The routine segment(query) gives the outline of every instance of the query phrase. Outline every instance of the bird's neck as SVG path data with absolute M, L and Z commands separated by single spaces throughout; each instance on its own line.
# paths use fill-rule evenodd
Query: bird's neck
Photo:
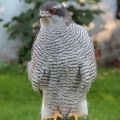
M 55 17 L 57 18 L 48 18 L 44 19 L 46 18 L 40 20 L 41 28 L 53 27 L 57 27 L 63 25 L 61 26 L 65 26 L 71 23 L 71 21 L 67 21 L 67 20 L 60 17 Z

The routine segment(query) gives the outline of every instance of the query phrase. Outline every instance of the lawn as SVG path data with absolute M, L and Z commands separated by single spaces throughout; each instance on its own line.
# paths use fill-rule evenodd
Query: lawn
M 6 69 L 2 70 L 0 70 L 0 120 L 40 120 L 40 115 L 41 97 L 39 93 L 40 92 L 33 92 L 32 87 L 31 89 L 31 84 L 28 80 L 27 76 L 27 72 L 22 72 L 22 71 L 19 65 L 15 67 L 11 66 L 11 69 L 10 67 Z M 120 70 L 116 69 L 110 68 L 109 69 L 100 67 L 98 70 L 98 76 L 96 80 L 93 84 L 91 89 L 88 95 L 89 113 L 90 120 L 120 120 L 120 113 L 119 115 L 120 109 L 120 104 L 119 106 L 120 98 Z

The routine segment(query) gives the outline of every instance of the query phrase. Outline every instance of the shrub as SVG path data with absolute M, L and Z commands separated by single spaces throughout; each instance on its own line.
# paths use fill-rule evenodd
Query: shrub
M 43 0 L 23 0 L 28 4 L 34 4 L 34 5 L 33 9 L 30 9 L 25 12 L 23 12 L 18 16 L 13 17 L 10 22 L 7 23 L 3 26 L 6 27 L 9 34 L 9 39 L 14 39 L 19 38 L 21 41 L 23 45 L 22 46 L 19 50 L 18 54 L 19 58 L 19 62 L 22 63 L 25 61 L 30 59 L 31 50 L 32 44 L 34 40 L 35 34 L 36 33 L 35 31 L 39 30 L 39 23 L 37 19 L 38 12 L 40 5 L 41 4 L 45 1 Z M 77 23 L 83 25 L 89 25 L 90 22 L 94 19 L 94 15 L 100 14 L 101 12 L 100 10 L 96 10 L 84 9 L 86 10 L 78 9 L 73 8 L 75 7 L 70 6 L 68 9 L 68 10 L 73 12 L 73 20 Z M 89 1 L 85 3 L 78 1 L 80 0 L 76 0 L 77 3 L 81 5 L 90 4 L 95 4 L 101 0 L 90 0 L 92 1 L 86 0 Z M 64 2 L 61 0 L 56 0 L 59 2 Z M 63 0 L 65 1 L 67 0 Z

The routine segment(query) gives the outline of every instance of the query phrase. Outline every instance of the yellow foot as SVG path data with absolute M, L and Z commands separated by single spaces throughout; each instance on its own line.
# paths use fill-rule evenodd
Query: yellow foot
M 87 115 L 83 114 L 81 114 L 79 115 L 74 112 L 73 113 L 69 113 L 68 116 L 68 118 L 73 117 L 74 117 L 74 120 L 78 120 L 79 117 L 83 117 L 84 118 L 85 117 L 86 119 Z
M 62 120 L 62 115 L 59 113 L 61 112 L 55 111 L 53 116 L 49 116 L 44 120 L 49 120 L 53 118 L 55 120 L 57 120 L 57 118 L 61 118 Z

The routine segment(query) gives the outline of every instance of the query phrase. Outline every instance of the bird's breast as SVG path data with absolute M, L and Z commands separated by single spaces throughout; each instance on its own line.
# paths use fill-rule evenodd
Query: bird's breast
M 44 49 L 44 51 L 42 51 L 46 60 L 47 65 L 48 65 L 50 70 L 53 72 L 57 72 L 56 74 L 60 76 L 56 76 L 60 78 L 65 76 L 69 77 L 66 75 L 72 74 L 73 76 L 74 71 L 78 71 L 77 70 L 75 70 L 79 68 L 78 63 L 79 65 L 79 53 L 80 51 L 79 46 L 80 46 L 79 44 L 77 32 L 74 30 L 74 26 L 72 24 L 71 26 L 63 27 L 64 26 L 50 28 L 46 29 L 42 29 L 40 32 L 41 44 Z M 76 73 L 75 74 L 76 76 Z

